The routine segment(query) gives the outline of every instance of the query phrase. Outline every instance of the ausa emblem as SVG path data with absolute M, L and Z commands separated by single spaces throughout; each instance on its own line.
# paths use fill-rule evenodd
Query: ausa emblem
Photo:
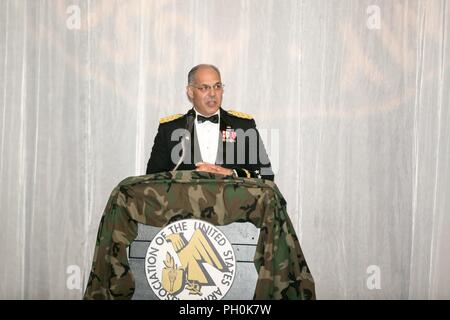
M 176 222 L 169 225 L 160 231 L 150 244 L 146 254 L 145 268 L 148 282 L 154 293 L 161 299 L 211 299 L 215 300 L 223 298 L 233 283 L 235 272 L 235 256 L 231 244 L 221 231 L 211 224 L 198 220 L 190 219 Z

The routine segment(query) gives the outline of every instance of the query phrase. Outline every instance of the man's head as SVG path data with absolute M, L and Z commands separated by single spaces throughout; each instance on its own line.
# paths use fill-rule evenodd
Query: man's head
M 212 65 L 202 64 L 192 68 L 188 75 L 187 95 L 197 111 L 206 116 L 214 114 L 221 106 L 223 91 L 219 69 Z

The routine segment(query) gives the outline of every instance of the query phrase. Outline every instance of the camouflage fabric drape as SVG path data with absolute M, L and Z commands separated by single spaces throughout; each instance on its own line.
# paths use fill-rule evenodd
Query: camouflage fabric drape
M 215 225 L 224 225 L 234 222 L 250 222 L 261 229 L 254 259 L 258 277 L 253 299 L 315 299 L 315 285 L 293 227 L 286 210 L 286 202 L 277 187 L 272 181 L 249 178 L 232 178 L 216 174 L 193 171 L 176 171 L 129 178 L 122 181 L 112 192 L 100 222 L 92 267 L 83 299 L 131 299 L 134 292 L 134 279 L 129 266 L 126 249 L 137 236 L 138 223 L 162 227 L 180 219 L 195 218 L 209 222 Z

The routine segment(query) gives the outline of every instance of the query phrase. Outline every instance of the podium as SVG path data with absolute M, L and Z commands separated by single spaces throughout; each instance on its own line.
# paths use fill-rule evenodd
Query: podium
M 243 287 L 230 292 L 228 299 L 243 299 L 243 296 L 234 296 L 254 286 L 252 297 L 259 300 L 284 299 L 315 299 L 315 284 L 286 209 L 286 202 L 274 182 L 255 178 L 234 178 L 217 174 L 193 171 L 175 171 L 128 178 L 119 183 L 112 192 L 100 221 L 91 271 L 83 299 L 132 299 L 136 293 L 135 298 L 152 298 L 140 286 L 146 283 L 140 279 L 137 290 L 134 272 L 139 277 L 139 260 L 142 256 L 142 243 L 149 242 L 152 235 L 150 229 L 142 229 L 142 235 L 139 235 L 139 223 L 159 228 L 188 219 L 194 219 L 225 228 L 232 228 L 243 223 L 250 223 L 260 230 L 256 243 L 234 243 L 237 253 L 247 251 L 250 247 L 254 247 L 253 263 L 257 273 L 256 286 L 247 278 L 252 272 L 239 272 L 243 280 Z M 156 259 L 160 263 L 168 261 L 167 268 L 177 273 L 169 255 Z M 197 235 L 194 242 L 196 248 L 208 242 Z M 248 262 L 251 252 L 244 255 L 239 269 L 243 271 L 243 264 Z M 177 249 L 185 242 L 175 239 Z M 189 283 L 190 290 L 196 291 L 195 283 Z M 173 281 L 174 275 L 169 272 L 168 277 Z M 250 236 L 254 242 L 256 236 Z

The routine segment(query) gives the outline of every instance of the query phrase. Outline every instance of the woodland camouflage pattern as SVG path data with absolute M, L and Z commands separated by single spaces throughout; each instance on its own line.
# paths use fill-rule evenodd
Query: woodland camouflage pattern
M 193 171 L 175 171 L 128 178 L 120 183 L 112 192 L 100 222 L 92 266 L 85 294 L 83 299 L 131 299 L 134 292 L 134 278 L 130 270 L 126 249 L 137 236 L 138 223 L 161 227 L 182 219 L 194 218 L 206 221 L 216 225 L 224 225 L 234 222 L 250 222 L 261 229 L 254 259 L 258 277 L 253 299 L 265 300 L 278 299 L 315 299 L 315 285 L 293 227 L 286 210 L 286 202 L 275 184 L 271 181 L 252 178 L 234 178 L 217 174 Z

